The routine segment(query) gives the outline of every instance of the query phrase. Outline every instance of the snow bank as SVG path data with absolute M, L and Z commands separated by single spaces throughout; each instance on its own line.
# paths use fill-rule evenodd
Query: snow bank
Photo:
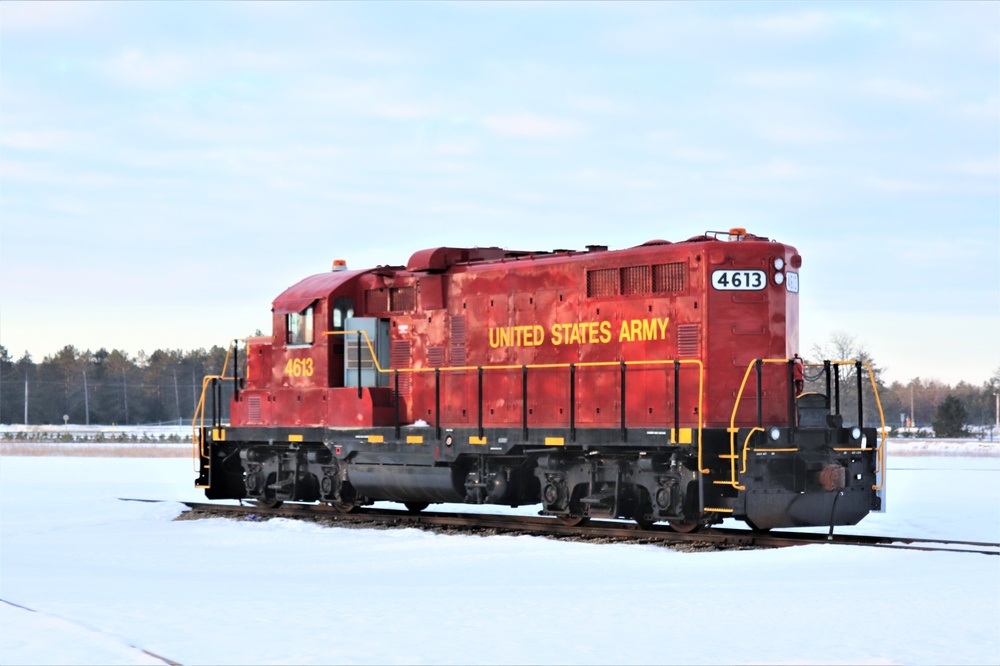
M 917 439 L 902 438 L 898 439 L 889 439 L 887 453 L 889 457 L 896 456 L 953 456 L 976 457 L 1000 457 L 1000 441 L 996 441 L 973 439 Z
M 55 425 L 34 425 L 0 424 L 0 439 L 11 441 L 49 441 L 72 442 L 121 442 L 125 441 L 148 442 L 178 442 L 191 439 L 192 429 L 190 425 L 153 425 L 131 426 L 103 425 L 88 425 L 70 424 L 61 426 Z

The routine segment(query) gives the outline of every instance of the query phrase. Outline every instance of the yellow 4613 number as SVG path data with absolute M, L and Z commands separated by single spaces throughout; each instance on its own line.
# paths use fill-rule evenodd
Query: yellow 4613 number
M 313 359 L 309 358 L 303 359 L 299 358 L 289 359 L 285 367 L 285 374 L 295 377 L 311 377 L 314 372 L 314 366 Z

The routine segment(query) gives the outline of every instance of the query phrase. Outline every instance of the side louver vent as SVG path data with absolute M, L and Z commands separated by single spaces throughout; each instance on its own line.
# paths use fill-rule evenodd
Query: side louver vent
M 700 350 L 700 324 L 683 324 L 678 326 L 677 331 L 677 351 L 678 357 L 695 357 L 699 356 Z
M 391 342 L 390 357 L 390 367 L 394 369 L 402 369 L 411 367 L 410 362 L 410 342 L 407 340 L 396 340 Z M 398 374 L 398 383 L 400 396 L 409 397 L 410 393 L 412 374 L 407 372 L 402 372 Z M 395 382 L 394 376 L 390 381 Z

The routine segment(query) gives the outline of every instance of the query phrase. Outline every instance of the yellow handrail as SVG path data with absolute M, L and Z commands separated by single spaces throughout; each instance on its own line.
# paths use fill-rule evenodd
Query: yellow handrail
M 466 371 L 482 369 L 487 370 L 544 369 L 568 368 L 572 365 L 576 367 L 619 367 L 623 363 L 627 366 L 660 365 L 672 364 L 678 362 L 683 365 L 697 365 L 699 372 L 698 408 L 698 467 L 703 473 L 702 454 L 702 447 L 704 380 L 704 365 L 700 359 L 666 359 L 635 361 L 598 361 L 574 363 L 552 363 L 517 365 L 461 366 L 383 369 L 380 365 L 367 330 L 346 330 L 344 331 L 328 331 L 324 335 L 362 335 L 370 352 L 374 368 L 378 373 L 415 373 L 441 371 L 447 372 Z
M 209 383 L 213 380 L 230 380 L 235 378 L 235 366 L 233 378 L 225 375 L 228 368 L 230 356 L 232 352 L 232 345 L 227 350 L 222 370 L 219 375 L 207 375 L 203 377 L 202 391 L 192 419 L 192 457 L 194 462 L 197 458 L 207 456 L 204 447 L 204 441 L 201 435 L 204 427 L 205 405 L 205 396 Z M 238 339 L 233 342 L 245 341 L 247 339 Z
M 478 370 L 554 369 L 574 367 L 620 367 L 623 362 L 628 367 L 643 366 L 660 366 L 677 363 L 684 365 L 695 365 L 698 369 L 698 421 L 697 426 L 698 468 L 703 473 L 708 473 L 703 464 L 704 390 L 704 365 L 700 359 L 665 359 L 630 361 L 597 361 L 574 363 L 553 363 L 518 365 L 472 366 L 459 366 L 385 369 L 380 366 L 375 350 L 368 332 L 363 330 L 347 330 L 343 331 L 329 331 L 324 335 L 362 335 L 370 353 L 374 368 L 377 372 L 385 374 L 394 372 L 415 373 L 440 371 L 451 372 Z M 204 448 L 205 442 L 201 435 L 204 429 L 205 409 L 205 395 L 212 380 L 230 380 L 235 378 L 226 375 L 231 351 L 231 347 L 227 352 L 222 372 L 218 375 L 206 375 L 203 379 L 201 395 L 192 420 L 192 449 L 193 457 L 205 456 L 209 453 Z M 246 341 L 250 338 L 242 338 L 237 341 Z
M 880 430 L 881 440 L 877 449 L 876 464 L 876 474 L 882 473 L 881 482 L 872 486 L 872 490 L 881 490 L 885 484 L 886 470 L 885 463 L 887 431 L 885 426 L 884 413 L 871 365 L 865 361 L 861 361 L 867 369 L 880 417 Z M 730 455 L 735 455 L 735 437 L 739 429 L 735 427 L 736 415 L 741 402 L 746 383 L 758 359 L 749 363 L 735 400 L 729 427 L 730 439 Z M 743 463 L 740 474 L 745 473 L 747 445 L 750 437 L 758 428 L 754 428 L 747 437 L 743 451 Z M 773 363 L 788 364 L 792 359 L 759 359 L 763 363 Z M 832 365 L 840 365 L 855 366 L 857 361 L 840 360 L 828 362 Z M 730 481 L 726 482 L 734 487 L 739 488 L 737 475 L 734 469 Z M 863 448 L 842 448 L 835 451 L 863 451 Z M 808 367 L 825 367 L 825 363 L 807 363 Z

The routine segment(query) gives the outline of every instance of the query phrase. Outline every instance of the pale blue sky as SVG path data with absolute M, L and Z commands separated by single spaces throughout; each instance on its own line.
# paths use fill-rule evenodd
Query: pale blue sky
M 343 257 L 353 268 L 402 263 L 417 249 L 442 245 L 496 245 L 520 249 L 628 247 L 656 237 L 674 240 L 736 225 L 799 247 L 801 255 L 802 352 L 839 330 L 854 334 L 894 379 L 985 380 L 1000 364 L 1000 2 L 788 3 L 80 3 L 2 2 L 0 6 L 0 342 L 17 358 L 27 349 L 38 360 L 62 347 L 139 349 L 207 347 L 269 327 L 270 301 L 285 287 Z

